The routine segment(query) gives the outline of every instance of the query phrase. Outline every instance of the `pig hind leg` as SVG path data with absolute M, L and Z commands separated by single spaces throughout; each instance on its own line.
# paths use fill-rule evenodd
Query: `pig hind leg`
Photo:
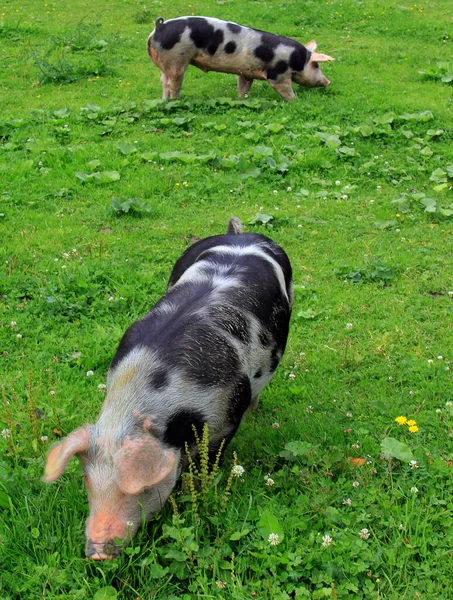
M 168 78 L 166 74 L 162 71 L 160 81 L 161 79 L 163 93 L 162 98 L 163 99 L 167 99 L 168 97 L 169 92 L 168 91 Z
M 244 98 L 250 89 L 253 82 L 253 79 L 240 75 L 238 78 L 238 90 L 239 96 L 240 98 Z
M 182 85 L 185 71 L 184 67 L 183 69 L 172 69 L 166 72 L 167 82 L 166 80 L 167 92 L 167 98 L 175 99 L 179 97 L 179 95 Z
M 292 79 L 287 77 L 283 79 L 275 80 L 268 79 L 268 83 L 273 87 L 276 92 L 286 100 L 290 102 L 295 99 L 295 94 L 292 87 Z

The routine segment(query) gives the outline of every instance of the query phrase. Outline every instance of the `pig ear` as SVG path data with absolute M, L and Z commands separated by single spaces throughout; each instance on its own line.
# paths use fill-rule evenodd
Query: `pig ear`
M 317 44 L 315 40 L 312 40 L 306 44 L 305 43 L 305 47 L 309 50 L 312 51 L 312 52 L 316 50 L 317 46 Z
M 42 480 L 47 483 L 52 482 L 59 478 L 64 471 L 69 461 L 73 456 L 81 453 L 87 450 L 91 431 L 87 426 L 77 429 L 67 436 L 62 442 L 57 444 L 48 454 L 47 461 L 45 468 L 45 472 Z
M 312 52 L 310 59 L 310 62 L 314 61 L 315 62 L 324 62 L 336 60 L 334 58 L 329 56 L 329 55 L 317 53 L 318 52 Z
M 127 437 L 114 457 L 114 461 L 116 469 L 116 477 L 119 487 L 127 494 L 138 494 L 142 492 L 144 488 L 150 487 L 160 482 L 168 476 L 175 466 L 177 457 L 175 452 L 171 450 L 165 450 L 157 440 L 149 435 L 143 435 L 134 439 Z

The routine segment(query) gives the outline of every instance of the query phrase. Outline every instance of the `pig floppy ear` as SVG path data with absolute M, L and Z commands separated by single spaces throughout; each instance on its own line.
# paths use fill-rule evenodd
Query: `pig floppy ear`
M 305 46 L 308 50 L 312 52 L 316 50 L 317 46 L 317 45 L 316 41 L 312 40 L 311 41 L 305 44 Z
M 310 59 L 310 62 L 324 62 L 336 60 L 334 58 L 329 56 L 329 55 L 317 53 L 318 52 L 312 52 Z
M 45 483 L 53 482 L 61 476 L 65 469 L 69 461 L 73 456 L 81 453 L 87 450 L 91 432 L 88 427 L 83 427 L 77 429 L 70 434 L 60 443 L 53 448 L 48 455 L 44 475 L 42 479 Z
M 126 494 L 139 494 L 146 488 L 159 483 L 169 475 L 175 467 L 177 456 L 173 450 L 165 450 L 159 442 L 150 435 L 141 435 L 140 437 L 132 439 L 128 436 L 114 456 L 114 462 L 116 469 L 116 478 L 119 486 Z

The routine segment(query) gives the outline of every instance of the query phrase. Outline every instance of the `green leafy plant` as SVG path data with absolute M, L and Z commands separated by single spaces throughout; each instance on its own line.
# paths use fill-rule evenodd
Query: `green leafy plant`
M 113 197 L 111 203 L 111 207 L 115 213 L 120 214 L 137 213 L 146 212 L 148 213 L 152 211 L 152 206 L 149 204 L 139 199 L 135 198 L 130 198 L 126 200 L 122 199 L 118 197 Z
M 439 81 L 446 84 L 453 84 L 453 62 L 438 62 L 437 65 L 431 67 L 423 71 L 419 71 L 420 74 L 424 76 L 424 78 L 432 80 Z

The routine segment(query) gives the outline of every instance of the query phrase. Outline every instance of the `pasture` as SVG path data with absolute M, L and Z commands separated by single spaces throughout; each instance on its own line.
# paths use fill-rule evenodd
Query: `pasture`
M 453 598 L 453 383 L 453 24 L 450 0 L 429 0 L 425 3 L 386 0 L 270 1 L 208 0 L 140 3 L 129 0 L 60 3 L 38 0 L 2 0 L 0 18 L 0 359 L 1 363 L 0 460 L 0 599 L 190 600 L 212 598 L 276 600 L 299 599 L 447 600 Z M 156 517 L 142 528 L 116 561 L 95 562 L 84 559 L 84 525 L 88 509 L 81 468 L 75 459 L 57 484 L 47 485 L 40 480 L 48 447 L 82 424 L 94 422 L 104 399 L 108 364 L 125 329 L 163 295 L 174 262 L 195 239 L 224 232 L 230 215 L 241 217 L 246 230 L 267 234 L 285 249 L 293 265 L 295 300 L 288 347 L 275 377 L 262 394 L 258 411 L 246 415 L 216 474 L 193 472 Z M 295 102 L 287 104 L 266 82 L 255 82 L 246 100 L 237 100 L 236 77 L 188 68 L 179 100 L 161 101 L 160 72 L 147 57 L 146 40 L 158 15 L 167 18 L 194 13 L 225 19 L 306 42 L 315 38 L 319 50 L 337 59 L 322 68 L 332 85 L 324 89 L 298 88 Z

